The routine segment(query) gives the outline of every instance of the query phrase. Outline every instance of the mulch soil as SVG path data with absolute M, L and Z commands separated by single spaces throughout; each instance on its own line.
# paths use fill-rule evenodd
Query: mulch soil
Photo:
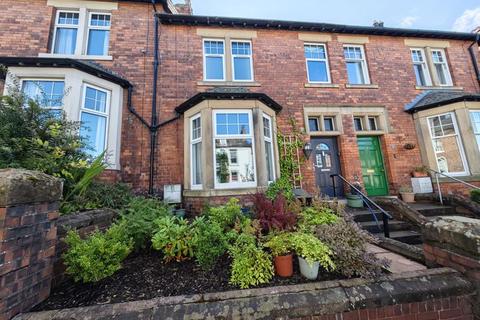
M 193 261 L 175 262 L 165 263 L 161 254 L 155 251 L 147 251 L 132 255 L 123 263 L 123 268 L 111 276 L 96 283 L 85 284 L 71 280 L 67 280 L 54 289 L 48 299 L 36 307 L 33 311 L 62 309 L 95 305 L 117 303 L 140 300 L 146 300 L 164 296 L 174 296 L 238 290 L 238 288 L 229 284 L 230 268 L 231 260 L 227 257 L 221 258 L 213 270 L 205 272 Z M 290 278 L 283 278 L 275 276 L 270 283 L 260 287 L 268 287 L 306 283 L 311 282 L 300 275 L 297 259 L 294 259 L 294 275 Z M 321 281 L 338 279 L 343 277 L 337 274 L 320 272 L 317 281 Z

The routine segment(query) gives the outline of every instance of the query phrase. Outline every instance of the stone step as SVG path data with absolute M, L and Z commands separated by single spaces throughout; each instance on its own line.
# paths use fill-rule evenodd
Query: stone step
M 362 229 L 369 231 L 371 233 L 376 233 L 383 232 L 384 228 L 383 221 L 379 220 L 378 226 L 375 221 L 369 221 L 359 222 L 359 226 L 360 225 Z M 396 220 L 389 220 L 389 228 L 391 232 L 394 231 L 402 231 L 411 229 L 411 227 L 407 222 Z
M 405 230 L 403 231 L 396 231 L 390 232 L 390 238 L 402 242 L 412 245 L 422 244 L 422 239 L 421 234 L 415 231 L 409 230 Z
M 409 204 L 412 208 L 418 211 L 423 215 L 428 217 L 435 216 L 455 215 L 456 211 L 455 207 L 449 206 L 443 206 L 440 204 L 428 202 L 418 202 L 420 203 L 415 203 Z
M 367 210 L 352 210 L 348 212 L 353 216 L 354 221 L 359 222 L 366 222 L 375 221 L 371 212 Z M 375 215 L 379 221 L 382 221 L 382 215 L 378 212 L 373 211 Z

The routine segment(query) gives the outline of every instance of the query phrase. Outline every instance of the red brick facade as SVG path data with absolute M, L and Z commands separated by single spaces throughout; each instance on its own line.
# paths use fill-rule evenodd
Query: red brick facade
M 307 80 L 303 44 L 297 31 L 289 31 L 257 29 L 257 37 L 252 40 L 255 82 L 260 86 L 249 87 L 250 92 L 263 92 L 283 106 L 277 124 L 280 130 L 286 132 L 291 130 L 288 119 L 294 118 L 300 128 L 304 128 L 304 106 L 314 105 L 373 106 L 384 106 L 388 117 L 389 126 L 388 133 L 380 137 L 390 194 L 395 194 L 401 185 L 409 183 L 410 173 L 414 167 L 422 164 L 419 149 L 407 150 L 403 146 L 408 143 L 418 145 L 412 116 L 404 111 L 405 106 L 423 91 L 415 89 L 415 79 L 410 52 L 402 37 L 378 36 L 370 35 L 365 47 L 371 83 L 379 88 L 346 88 L 347 76 L 343 54 L 343 43 L 339 42 L 337 34 L 331 34 L 332 39 L 327 46 L 332 83 L 340 86 L 330 88 L 304 87 Z M 151 4 L 118 1 L 118 10 L 113 11 L 109 52 L 114 61 L 96 61 L 130 81 L 134 85 L 133 105 L 143 117 L 150 120 L 152 96 L 154 26 L 153 11 Z M 202 37 L 197 35 L 197 27 L 160 25 L 160 57 L 158 95 L 159 123 L 175 116 L 174 108 L 195 94 L 210 88 L 197 83 L 203 79 Z M 36 56 L 40 53 L 49 52 L 55 9 L 47 6 L 45 0 L 5 0 L 0 3 L 0 30 L 0 56 Z M 108 181 L 123 181 L 132 184 L 135 189 L 148 189 L 150 132 L 129 112 L 125 103 L 123 113 L 120 172 L 108 174 Z M 164 184 L 183 184 L 184 152 L 183 118 L 160 129 L 158 134 L 154 186 L 161 193 Z M 454 40 L 449 40 L 450 46 L 446 51 L 454 85 L 463 88 L 467 93 L 479 91 L 467 49 L 469 42 Z M 343 175 L 350 180 L 362 176 L 358 148 L 351 115 L 342 115 L 343 133 L 338 139 Z M 312 193 L 316 189 L 313 164 L 310 160 L 303 166 L 304 188 Z

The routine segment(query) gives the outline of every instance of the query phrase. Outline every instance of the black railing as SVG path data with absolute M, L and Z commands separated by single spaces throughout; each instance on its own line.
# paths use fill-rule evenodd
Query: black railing
M 377 212 L 382 215 L 383 227 L 384 236 L 388 238 L 390 237 L 389 222 L 393 217 L 376 203 L 359 189 L 352 184 L 339 174 L 334 174 L 330 176 L 332 180 L 333 184 L 334 195 L 336 198 L 336 177 L 337 177 L 344 181 L 348 185 L 350 186 L 351 190 L 354 190 L 357 194 L 361 196 L 363 203 L 367 206 L 368 210 L 372 215 L 380 231 L 381 230 L 378 219 L 376 214 Z M 376 211 L 371 207 L 374 207 L 378 210 Z

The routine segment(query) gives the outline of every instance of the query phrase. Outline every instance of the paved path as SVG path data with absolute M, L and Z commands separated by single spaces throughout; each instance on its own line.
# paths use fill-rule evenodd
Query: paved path
M 367 251 L 373 253 L 376 257 L 381 259 L 385 258 L 391 261 L 390 266 L 388 270 L 393 273 L 398 273 L 414 271 L 426 270 L 428 268 L 423 265 L 400 255 L 387 250 L 372 244 L 367 244 Z

